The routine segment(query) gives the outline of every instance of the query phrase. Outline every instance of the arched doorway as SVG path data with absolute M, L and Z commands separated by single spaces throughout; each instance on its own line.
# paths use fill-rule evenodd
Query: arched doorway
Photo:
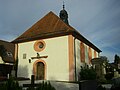
M 38 80 L 45 80 L 46 78 L 46 62 L 43 60 L 36 60 L 33 65 L 33 74 L 35 75 L 35 79 Z
M 44 74 L 45 68 L 44 63 L 42 62 L 38 62 L 36 65 L 36 79 L 39 80 L 44 80 L 45 72 Z

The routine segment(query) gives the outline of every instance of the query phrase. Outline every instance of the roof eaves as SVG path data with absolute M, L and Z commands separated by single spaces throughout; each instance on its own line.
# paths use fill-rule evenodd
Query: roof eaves
M 74 30 L 74 34 L 73 32 L 74 37 L 75 37 L 89 46 L 90 46 L 94 49 L 98 51 L 99 53 L 102 52 L 102 51 L 93 44 L 88 40 L 79 33 L 78 31 Z
M 51 32 L 35 35 L 37 36 L 26 38 L 19 38 L 16 40 L 12 41 L 12 43 L 20 43 L 30 41 L 41 39 L 52 38 L 53 37 L 64 36 L 69 34 L 73 34 L 72 33 L 71 31 L 67 31 L 63 30 L 62 32 L 60 31 L 61 32 L 57 31 L 55 32 Z

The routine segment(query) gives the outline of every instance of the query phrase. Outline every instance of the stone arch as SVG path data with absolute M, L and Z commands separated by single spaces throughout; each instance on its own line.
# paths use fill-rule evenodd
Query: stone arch
M 37 76 L 37 64 L 39 63 L 43 63 L 44 65 L 44 80 L 46 80 L 46 74 L 47 66 L 45 61 L 43 60 L 36 60 L 33 65 L 33 74 L 35 75 L 35 79 L 38 79 L 36 78 Z

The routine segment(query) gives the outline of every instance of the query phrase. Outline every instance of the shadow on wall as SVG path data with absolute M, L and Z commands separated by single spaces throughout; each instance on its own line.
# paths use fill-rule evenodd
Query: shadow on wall
M 13 65 L 1 64 L 0 65 L 0 76 L 5 77 L 7 77 L 8 74 L 10 74 L 13 67 Z
M 20 77 L 28 78 L 29 77 L 28 74 L 28 69 L 27 65 L 25 66 L 18 66 L 18 71 L 17 76 Z

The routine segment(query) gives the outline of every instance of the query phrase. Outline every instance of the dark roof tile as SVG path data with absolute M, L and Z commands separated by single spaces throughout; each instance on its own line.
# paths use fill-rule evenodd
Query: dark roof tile
M 1 48 L 0 53 L 2 53 L 1 58 L 2 56 L 3 61 L 7 63 L 12 63 L 16 60 L 14 60 L 15 55 L 14 57 L 15 53 L 15 45 L 12 43 L 6 41 L 0 40 L 0 50 Z M 12 56 L 7 55 L 10 53 Z

